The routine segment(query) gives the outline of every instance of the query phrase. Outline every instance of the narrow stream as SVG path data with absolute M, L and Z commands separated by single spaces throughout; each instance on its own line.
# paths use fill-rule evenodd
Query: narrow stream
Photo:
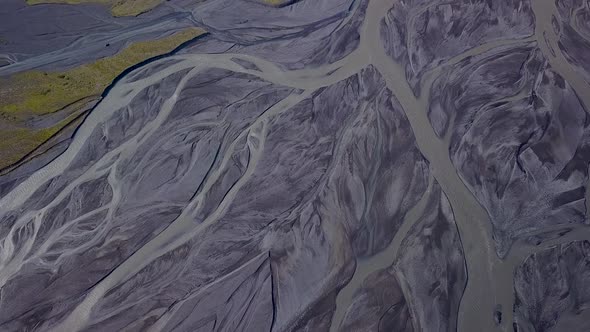
M 330 328 L 330 332 L 338 331 L 345 314 L 346 310 L 352 302 L 354 293 L 359 288 L 366 277 L 371 273 L 391 266 L 403 240 L 411 228 L 422 216 L 432 192 L 433 181 L 433 177 L 430 177 L 428 187 L 419 202 L 407 213 L 401 226 L 388 246 L 377 254 L 368 258 L 357 259 L 355 272 L 352 278 L 348 283 L 338 294 L 336 301 L 336 310 L 332 319 L 332 323 Z

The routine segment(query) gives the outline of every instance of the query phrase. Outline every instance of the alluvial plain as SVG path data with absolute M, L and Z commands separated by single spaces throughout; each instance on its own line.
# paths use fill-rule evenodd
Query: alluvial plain
M 425 1 L 421 0 L 304 0 L 34 1 L 7 0 L 0 13 L 0 331 L 586 331 L 590 326 L 589 213 L 590 117 L 590 5 L 580 0 Z

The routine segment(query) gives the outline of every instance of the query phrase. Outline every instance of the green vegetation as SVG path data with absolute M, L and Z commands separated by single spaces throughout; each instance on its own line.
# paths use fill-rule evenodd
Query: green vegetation
M 162 0 L 25 0 L 28 5 L 55 3 L 75 4 L 88 3 L 99 3 L 110 7 L 112 15 L 117 17 L 126 16 L 135 16 L 149 11 L 164 1 Z
M 19 128 L 4 130 L 0 130 L 0 169 L 12 165 L 50 138 L 60 130 L 71 122 L 79 114 L 72 114 L 72 115 L 63 120 L 59 123 L 51 127 L 38 130 L 32 130 L 25 128 Z
M 20 73 L 4 79 L 0 78 L 0 113 L 16 117 L 51 113 L 83 98 L 99 94 L 111 83 L 114 78 L 128 67 L 152 57 L 170 51 L 182 43 L 204 33 L 199 29 L 189 29 L 159 40 L 138 42 L 131 45 L 114 56 L 100 59 L 92 63 L 73 68 L 62 72 L 31 71 Z
M 0 169 L 12 164 L 41 144 L 70 122 L 73 118 L 68 117 L 58 124 L 52 127 L 39 130 L 32 130 L 23 125 L 27 119 L 55 112 L 78 102 L 98 97 L 104 90 L 122 71 L 133 65 L 150 58 L 170 51 L 179 45 L 203 33 L 201 29 L 191 28 L 158 40 L 138 42 L 132 44 L 115 55 L 97 60 L 97 61 L 60 72 L 41 71 L 35 70 L 16 74 L 6 78 L 0 78 L 0 119 L 4 126 L 0 128 Z M 72 111 L 70 115 L 78 112 Z
M 263 2 L 271 6 L 278 7 L 283 5 L 289 1 L 287 0 L 263 0 Z
M 18 117 L 0 113 L 0 120 L 2 124 L 0 131 L 0 170 L 15 163 L 49 139 L 60 130 L 66 126 L 76 118 L 80 113 L 80 109 L 89 102 L 97 99 L 95 98 L 86 98 L 68 107 L 68 109 L 74 109 L 65 118 L 56 124 L 46 128 L 35 129 L 27 128 L 24 121 L 25 116 L 19 115 Z M 1 84 L 0 87 L 5 88 Z

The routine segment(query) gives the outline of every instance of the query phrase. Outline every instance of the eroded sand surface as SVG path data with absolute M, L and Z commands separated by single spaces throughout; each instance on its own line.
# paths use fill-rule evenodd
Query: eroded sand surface
M 116 52 L 104 49 L 104 42 L 120 49 L 130 38 L 149 39 L 194 25 L 209 32 L 164 56 L 141 63 L 120 75 L 74 131 L 51 149 L 0 176 L 0 331 L 588 331 L 590 282 L 588 277 L 590 126 L 590 7 L 587 2 L 571 0 L 434 1 L 339 0 L 283 2 L 211 0 L 199 2 L 173 0 L 135 18 L 111 18 L 106 7 L 92 13 L 93 5 L 58 5 L 77 14 L 66 19 L 77 22 L 90 14 L 96 21 L 80 47 L 71 43 L 72 34 L 60 28 L 50 49 L 24 44 L 0 45 L 6 59 L 0 76 L 32 69 L 61 70 Z M 42 7 L 53 11 L 56 5 L 21 6 L 11 3 L 23 17 L 34 17 Z M 25 36 L 12 21 L 2 31 Z

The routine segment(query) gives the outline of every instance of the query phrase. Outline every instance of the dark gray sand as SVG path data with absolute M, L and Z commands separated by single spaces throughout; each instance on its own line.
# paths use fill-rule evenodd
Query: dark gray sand
M 461 241 L 448 200 L 442 193 L 438 183 L 434 183 L 433 188 L 427 193 L 425 206 L 422 206 L 417 219 L 406 221 L 413 224 L 397 248 L 393 264 L 384 269 L 378 270 L 379 261 L 373 267 L 375 271 L 365 278 L 360 287 L 355 293 L 338 330 L 343 331 L 452 331 L 456 330 L 459 305 L 467 279 L 465 263 Z
M 590 303 L 590 241 L 578 241 L 569 243 L 564 243 L 529 256 L 521 265 L 516 268 L 514 276 L 515 301 L 514 308 L 515 326 L 518 331 L 586 331 L 590 326 L 588 320 L 588 310 Z
M 249 0 L 171 1 L 135 18 L 111 18 L 106 8 L 89 5 L 42 5 L 25 8 L 20 1 L 10 0 L 0 9 L 0 37 L 14 42 L 0 44 L 0 75 L 35 68 L 65 68 L 116 52 L 128 41 L 152 39 L 194 25 L 210 32 L 172 55 L 140 66 L 121 77 L 75 131 L 64 134 L 60 144 L 0 176 L 0 331 L 514 331 L 588 331 L 588 280 L 590 124 L 590 13 L 584 1 L 513 0 L 493 1 L 302 0 L 271 5 Z M 36 22 L 28 29 L 18 29 L 25 22 Z

